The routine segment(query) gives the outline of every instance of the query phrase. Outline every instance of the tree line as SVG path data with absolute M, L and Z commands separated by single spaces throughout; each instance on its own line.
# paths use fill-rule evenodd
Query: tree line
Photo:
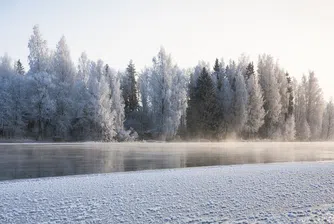
M 222 140 L 231 138 L 242 139 L 262 139 L 292 141 L 334 140 L 334 109 L 333 100 L 325 102 L 315 73 L 311 71 L 299 81 L 294 78 L 269 54 L 260 55 L 256 65 L 243 54 L 237 61 L 231 60 L 216 59 L 212 68 L 208 63 L 201 61 L 194 68 L 182 69 L 173 62 L 171 56 L 162 47 L 150 66 L 137 73 L 134 63 L 130 61 L 125 71 L 117 71 L 101 60 L 91 61 L 84 52 L 80 55 L 76 67 L 71 58 L 69 49 L 64 36 L 59 41 L 55 50 L 49 49 L 37 25 L 35 25 L 28 43 L 29 53 L 28 59 L 29 69 L 25 70 L 20 60 L 13 62 L 7 54 L 0 58 L 0 138 L 34 138 L 38 140 L 87 141 L 130 141 L 138 139 L 148 139 L 171 140 L 177 139 L 190 140 L 199 139 Z

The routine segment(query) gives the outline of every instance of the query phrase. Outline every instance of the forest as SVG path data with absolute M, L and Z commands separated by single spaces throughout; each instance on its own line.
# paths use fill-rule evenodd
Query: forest
M 28 42 L 29 53 L 28 60 L 29 68 L 25 69 L 20 60 L 14 61 L 6 54 L 0 58 L 0 139 L 31 139 L 43 141 L 130 141 L 151 139 L 156 140 L 182 140 L 187 141 L 200 140 L 223 141 L 227 139 L 246 140 L 307 141 L 334 140 L 334 106 L 332 98 L 327 102 L 324 98 L 315 73 L 311 71 L 298 80 L 292 76 L 269 54 L 261 54 L 255 64 L 242 54 L 238 60 L 213 59 L 213 66 L 206 62 L 201 61 L 192 68 L 180 68 L 162 46 L 158 53 L 152 60 L 152 64 L 141 71 L 136 70 L 134 62 L 130 61 L 125 71 L 117 71 L 101 60 L 91 61 L 84 51 L 76 63 L 72 62 L 68 45 L 63 35 L 54 50 L 49 48 L 41 33 L 37 24 Z

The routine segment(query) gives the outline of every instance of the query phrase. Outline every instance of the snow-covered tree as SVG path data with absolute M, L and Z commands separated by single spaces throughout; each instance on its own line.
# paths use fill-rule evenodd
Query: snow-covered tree
M 193 72 L 190 76 L 190 82 L 188 85 L 188 92 L 187 97 L 188 101 L 187 104 L 188 106 L 186 110 L 186 123 L 188 136 L 189 135 L 193 137 L 197 137 L 199 132 L 199 127 L 197 121 L 199 116 L 198 115 L 196 107 L 198 106 L 196 96 L 196 88 L 197 78 L 195 81 L 194 74 Z
M 262 133 L 261 131 L 263 137 L 272 138 L 280 138 L 279 133 L 279 123 L 281 112 L 282 105 L 281 104 L 281 100 L 277 78 L 275 74 L 275 67 L 273 59 L 270 55 L 262 54 L 264 55 L 259 56 L 258 63 L 258 72 L 260 84 L 262 88 L 263 92 L 264 100 L 264 108 L 266 113 L 265 118 L 265 123 L 262 127 Z
M 95 109 L 96 101 L 89 92 L 86 85 L 82 80 L 79 79 L 75 81 L 71 94 L 73 105 L 72 107 L 73 109 L 72 113 L 73 115 L 71 123 L 71 131 L 70 129 L 72 139 L 77 141 L 81 140 L 98 140 L 91 131 L 92 126 L 95 114 L 94 115 Z
M 178 107 L 173 108 L 173 104 L 172 99 L 177 99 L 185 103 L 186 103 L 183 97 L 185 97 L 182 91 L 180 92 L 173 87 L 177 84 L 175 80 L 180 76 L 180 71 L 178 67 L 172 63 L 171 56 L 166 54 L 164 48 L 161 48 L 158 54 L 158 56 L 153 58 L 153 66 L 151 69 L 151 73 L 149 77 L 149 96 L 151 107 L 152 117 L 154 122 L 155 128 L 155 133 L 162 139 L 168 139 L 173 138 L 176 134 L 180 124 L 180 115 L 183 108 L 182 102 Z
M 150 113 L 150 108 L 149 91 L 149 82 L 151 74 L 151 69 L 147 68 L 145 68 L 142 72 L 139 78 L 139 84 L 138 82 L 140 92 L 140 96 L 142 107 L 142 111 L 146 114 Z
M 302 81 L 301 84 L 296 87 L 296 92 L 295 109 L 294 113 L 296 124 L 296 137 L 300 140 L 309 140 L 309 139 L 311 135 L 310 131 L 310 127 L 307 120 L 307 87 L 308 85 L 306 76 L 305 75 L 302 77 Z
M 236 62 L 232 60 L 230 60 L 228 65 L 226 66 L 225 71 L 226 77 L 228 78 L 230 85 L 231 83 L 232 89 L 234 92 L 235 90 L 235 75 L 237 74 L 238 68 Z
M 286 99 L 282 100 L 282 104 L 285 108 L 282 112 L 281 119 L 283 120 L 282 135 L 284 140 L 288 141 L 292 141 L 295 140 L 296 136 L 296 127 L 294 113 L 294 94 L 293 85 L 291 79 L 291 78 L 288 73 L 285 73 L 286 84 L 286 87 L 284 88 L 284 92 L 285 93 L 281 94 L 281 98 L 285 98 Z M 281 86 L 285 82 L 281 82 Z
M 49 53 L 46 40 L 43 39 L 39 29 L 39 25 L 35 25 L 33 28 L 33 33 L 31 36 L 28 44 L 29 52 L 28 61 L 29 59 L 30 73 L 46 72 L 48 71 L 50 62 L 49 59 Z
M 74 102 L 72 100 L 71 93 L 76 73 L 74 65 L 71 59 L 70 52 L 66 42 L 64 35 L 58 43 L 55 51 L 53 57 L 53 65 L 52 74 L 54 78 L 53 82 L 56 84 L 53 92 L 54 96 L 55 104 L 55 116 L 53 119 L 54 135 L 63 139 L 68 138 L 71 127 L 71 121 L 73 117 L 74 106 Z
M 255 74 L 254 66 L 253 62 L 250 62 L 247 66 L 244 73 L 244 77 L 246 84 L 248 84 L 248 80 L 251 76 Z
M 41 34 L 37 25 L 33 26 L 33 33 L 30 38 L 28 45 L 29 50 L 29 54 L 28 59 L 30 68 L 27 74 L 27 82 L 29 86 L 28 94 L 30 99 L 29 109 L 27 112 L 27 119 L 29 120 L 30 126 L 31 131 L 33 131 L 36 138 L 37 139 L 47 138 L 52 136 L 52 119 L 54 115 L 55 111 L 55 102 L 53 92 L 55 86 L 53 82 L 51 73 L 52 71 L 49 51 L 47 47 L 47 42 L 43 39 Z
M 327 104 L 326 108 L 324 112 L 323 120 L 322 133 L 322 139 L 327 140 L 334 140 L 334 107 L 333 98 L 331 98 L 329 102 Z
M 284 125 L 282 132 L 283 130 L 283 139 L 286 141 L 294 141 L 296 136 L 295 120 L 294 115 L 288 116 L 285 122 Z
M 111 69 L 110 68 L 107 63 L 107 65 L 105 65 L 105 76 L 109 83 L 109 87 L 111 92 L 111 102 L 112 100 L 111 110 L 115 115 L 115 119 L 114 123 L 116 132 L 118 133 L 124 129 L 124 122 L 125 116 L 124 109 L 125 107 L 121 91 L 120 80 L 121 76 L 119 73 L 117 76 L 116 72 Z
M 314 72 L 309 72 L 308 83 L 306 94 L 307 98 L 307 111 L 306 109 L 307 117 L 307 121 L 310 127 L 311 134 L 311 138 L 312 140 L 316 140 L 320 138 L 322 123 L 322 119 L 324 103 L 323 99 L 322 90 L 319 85 L 318 80 L 316 77 Z
M 12 113 L 14 112 L 13 109 L 13 104 L 11 92 L 12 78 L 14 71 L 11 65 L 11 60 L 8 55 L 9 54 L 6 54 L 2 57 L 0 57 L 0 112 L 0 136 L 5 137 L 10 137 L 13 133 L 13 125 L 11 121 Z
M 99 59 L 97 63 L 91 61 L 91 67 L 87 85 L 90 96 L 92 99 L 92 107 L 90 112 L 92 121 L 91 131 L 95 136 L 95 138 L 100 139 L 106 141 L 110 141 L 114 138 L 116 134 L 115 117 L 116 116 L 115 112 L 112 108 L 113 103 L 112 100 L 112 92 L 109 86 L 109 83 L 105 75 L 103 75 L 103 62 Z
M 275 71 L 275 75 L 277 80 L 277 84 L 279 89 L 280 98 L 281 110 L 280 118 L 279 119 L 280 127 L 281 129 L 284 125 L 285 121 L 287 118 L 289 103 L 288 86 L 288 82 L 286 76 L 286 72 L 281 68 L 280 67 L 278 63 L 276 63 L 274 70 Z
M 229 85 L 228 87 L 224 87 L 224 79 L 226 78 L 225 69 L 225 64 L 223 59 L 222 58 L 220 62 L 216 57 L 215 63 L 213 69 L 212 78 L 214 85 L 216 89 L 216 98 L 218 110 L 219 111 L 217 121 L 218 125 L 217 134 L 217 138 L 220 139 L 224 138 L 226 134 L 228 126 L 228 114 L 224 112 L 224 97 L 226 88 L 230 91 Z M 230 104 L 229 107 L 231 106 Z
M 176 113 L 172 113 L 173 126 L 171 126 L 171 130 L 173 130 L 173 134 L 174 136 L 179 132 L 181 132 L 186 129 L 186 120 L 187 98 L 187 91 L 188 77 L 185 75 L 187 71 L 179 69 L 176 65 L 174 68 L 174 72 L 175 74 L 172 81 L 171 96 L 171 103 L 172 101 L 171 108 L 172 106 L 171 111 L 173 111 Z
M 50 132 L 52 121 L 55 111 L 55 100 L 51 97 L 52 93 L 52 89 L 54 88 L 50 74 L 46 72 L 37 72 L 30 76 L 29 75 L 29 80 L 28 85 L 30 86 L 29 91 L 30 98 L 29 111 L 29 118 L 33 125 L 34 126 L 33 131 L 35 134 L 36 139 L 41 139 L 49 137 L 52 135 Z
M 29 66 L 26 73 L 20 60 L 13 62 L 7 54 L 0 58 L 0 138 L 27 137 L 49 140 L 56 136 L 66 140 L 101 140 L 105 141 L 122 140 L 131 141 L 138 137 L 145 138 L 173 139 L 182 136 L 216 139 L 222 139 L 234 135 L 251 138 L 259 137 L 292 141 L 296 139 L 304 141 L 311 140 L 334 140 L 334 104 L 332 99 L 325 106 L 321 89 L 314 72 L 309 72 L 308 77 L 304 76 L 299 84 L 269 55 L 259 55 L 256 75 L 253 63 L 249 63 L 249 58 L 242 54 L 237 63 L 231 59 L 225 66 L 224 60 L 216 59 L 212 68 L 208 63 L 200 61 L 196 67 L 187 70 L 179 68 L 162 47 L 157 56 L 153 58 L 153 65 L 143 69 L 136 78 L 135 66 L 131 60 L 123 74 L 114 70 L 101 60 L 93 61 L 89 60 L 86 54 L 82 53 L 77 64 L 77 70 L 71 59 L 69 48 L 63 36 L 54 50 L 48 49 L 47 42 L 43 38 L 38 26 L 36 24 L 28 43 L 29 54 L 28 59 Z
M 246 87 L 244 79 L 244 76 L 239 71 L 235 78 L 235 89 L 233 107 L 233 115 L 232 124 L 233 132 L 235 132 L 235 134 L 240 135 L 242 131 L 247 120 L 247 106 L 248 96 Z
M 225 136 L 231 129 L 233 117 L 233 107 L 234 93 L 231 87 L 229 80 L 225 75 L 223 78 L 221 91 L 220 89 L 219 93 L 219 97 L 221 104 L 221 109 L 222 107 L 221 113 L 223 113 L 223 120 L 220 124 L 220 136 Z
M 77 75 L 79 80 L 84 81 L 82 82 L 87 83 L 89 75 L 90 69 L 90 65 L 91 65 L 86 53 L 84 52 L 83 52 L 80 57 L 78 61 L 78 73 Z
M 71 128 L 72 138 L 75 140 L 99 140 L 92 131 L 93 126 L 95 126 L 95 119 L 96 103 L 97 105 L 96 99 L 91 93 L 88 88 L 88 80 L 90 76 L 90 70 L 91 62 L 87 57 L 86 53 L 82 53 L 78 61 L 78 72 L 75 80 L 73 86 L 71 93 L 72 100 L 73 106 Z
M 62 36 L 56 47 L 56 50 L 54 54 L 53 67 L 53 72 L 55 73 L 56 77 L 60 82 L 67 83 L 71 83 L 74 81 L 75 75 L 76 73 L 75 68 L 70 55 L 70 51 L 65 38 L 66 37 Z
M 243 54 L 242 53 L 238 59 L 237 70 L 243 77 L 244 75 L 244 79 L 246 83 L 247 77 L 247 69 L 250 63 L 249 62 L 249 57 L 247 55 Z
M 213 68 L 212 79 L 218 91 L 221 89 L 222 85 L 222 80 L 225 74 L 224 73 L 225 71 L 223 58 L 220 62 L 217 57 Z
M 247 107 L 247 121 L 245 125 L 245 131 L 247 136 L 250 137 L 255 137 L 258 132 L 260 128 L 264 123 L 265 112 L 263 106 L 264 102 L 263 101 L 262 91 L 261 87 L 259 83 L 257 74 L 255 74 L 253 63 L 249 63 L 246 70 L 245 76 L 247 79 L 248 102 Z
M 23 66 L 20 60 L 19 60 L 15 63 L 14 68 L 17 73 L 17 74 L 24 75 L 25 73 L 24 67 Z

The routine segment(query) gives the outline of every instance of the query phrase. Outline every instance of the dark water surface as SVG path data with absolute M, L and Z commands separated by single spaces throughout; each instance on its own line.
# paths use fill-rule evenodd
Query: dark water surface
M 226 143 L 89 143 L 67 144 L 0 144 L 0 180 L 57 176 L 81 174 L 102 173 L 155 169 L 221 165 L 260 163 L 284 162 L 299 161 L 315 161 L 334 160 L 334 143 L 321 142 L 313 143 L 279 143 L 275 142 L 267 143 L 244 142 L 238 143 L 233 143 L 230 142 Z

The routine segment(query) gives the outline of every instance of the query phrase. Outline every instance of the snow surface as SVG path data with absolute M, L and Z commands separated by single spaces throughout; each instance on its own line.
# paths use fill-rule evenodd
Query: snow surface
M 312 222 L 327 223 L 334 223 L 334 162 L 306 162 L 304 163 L 279 163 L 275 164 L 223 166 L 166 170 L 159 170 L 135 172 L 63 177 L 8 181 L 0 182 L 0 223 L 168 223 L 308 223 Z

